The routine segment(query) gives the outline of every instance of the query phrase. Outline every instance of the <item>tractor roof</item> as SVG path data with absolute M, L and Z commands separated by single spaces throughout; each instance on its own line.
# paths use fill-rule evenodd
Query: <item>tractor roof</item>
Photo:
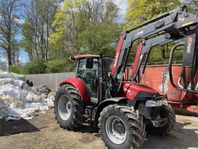
M 74 59 L 79 60 L 77 59 L 88 58 L 99 58 L 101 56 L 99 55 L 88 54 L 84 54 L 82 55 L 78 55 L 74 56 Z

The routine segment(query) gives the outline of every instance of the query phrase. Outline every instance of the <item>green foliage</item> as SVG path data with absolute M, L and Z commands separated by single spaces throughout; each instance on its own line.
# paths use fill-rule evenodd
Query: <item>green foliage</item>
M 94 25 L 92 24 L 88 25 L 84 31 L 79 35 L 82 43 L 82 47 L 85 49 L 90 49 L 91 53 L 98 54 L 102 53 L 103 54 L 110 54 L 114 53 L 115 46 L 113 44 L 119 37 L 120 31 L 119 27 L 115 24 L 111 24 L 111 26 L 110 27 L 108 23 L 104 23 L 102 24 L 98 24 Z
M 21 72 L 20 73 L 21 66 L 13 65 L 9 67 L 9 71 L 11 72 L 20 74 Z
M 159 46 L 153 47 L 150 53 L 148 62 L 150 63 L 148 64 L 164 64 L 164 63 L 168 64 L 170 55 L 171 49 L 175 44 L 175 42 L 171 42 L 171 43 L 161 46 Z M 174 63 L 181 63 L 181 62 L 183 55 L 184 50 L 184 46 L 182 46 L 177 48 L 174 54 L 174 58 L 173 59 Z
M 22 47 L 23 48 L 24 48 L 26 52 L 27 52 L 30 59 L 31 60 L 33 59 L 33 55 L 34 47 L 35 47 L 33 43 L 33 38 L 34 34 L 30 23 L 27 21 L 22 25 L 23 37 L 23 39 L 21 43 Z
M 65 51 L 66 48 L 70 48 L 67 45 L 67 40 L 66 36 L 68 32 L 64 22 L 65 22 L 66 16 L 65 12 L 61 9 L 60 8 L 58 9 L 57 10 L 55 14 L 54 20 L 52 24 L 52 26 L 55 30 L 55 32 L 52 32 L 50 35 L 49 46 L 50 44 L 50 54 L 54 57 L 59 57 L 63 55 L 64 55 Z
M 27 70 L 26 65 L 13 65 L 9 67 L 9 72 L 11 72 L 19 74 L 28 74 Z
M 46 62 L 44 60 L 40 59 L 36 59 L 34 60 L 29 62 L 25 65 L 14 66 L 10 67 L 9 71 L 10 70 L 12 72 L 22 74 L 36 74 L 45 73 L 46 71 L 47 65 L 46 67 Z
M 126 22 L 124 25 L 124 29 L 131 29 L 131 28 L 141 24 L 146 21 L 161 14 L 169 11 L 176 8 L 176 7 L 180 6 L 180 1 L 178 0 L 173 0 L 175 1 L 169 0 L 140 0 L 128 0 L 128 4 L 126 16 Z
M 64 59 L 55 59 L 53 60 L 49 60 L 47 64 L 47 67 L 46 72 L 49 73 L 54 73 L 63 72 L 67 72 L 72 71 L 73 67 L 73 64 L 71 62 L 67 61 Z
M 152 64 L 163 63 L 163 62 L 165 59 L 166 58 L 162 56 L 162 48 L 159 46 L 155 47 L 151 50 L 151 52 L 149 56 L 149 62 L 148 60 L 149 64 Z
M 28 63 L 27 64 L 25 67 L 25 69 L 28 75 L 29 74 L 34 74 L 45 73 L 46 71 L 47 65 L 46 67 L 46 62 L 44 60 L 37 58 L 39 59 L 36 59 L 32 61 L 31 61 Z
M 34 74 L 47 73 L 51 73 L 68 72 L 73 71 L 74 67 L 74 63 L 71 61 L 67 60 L 64 58 L 60 59 L 54 59 L 50 60 L 47 62 L 41 59 L 37 59 L 29 62 L 25 65 L 14 65 L 9 68 L 9 71 L 12 72 L 20 74 Z
M 51 52 L 54 57 L 59 57 L 63 55 L 74 55 L 78 53 L 84 53 L 88 51 L 91 53 L 100 54 L 98 53 L 106 54 L 110 54 L 114 53 L 115 45 L 114 43 L 118 41 L 121 30 L 121 26 L 116 23 L 116 19 L 118 16 L 118 8 L 116 4 L 111 0 L 94 1 L 86 0 L 68 0 L 64 2 L 64 6 L 56 11 L 55 17 L 52 26 L 54 29 L 56 31 L 50 34 L 50 39 L 49 43 L 51 48 Z

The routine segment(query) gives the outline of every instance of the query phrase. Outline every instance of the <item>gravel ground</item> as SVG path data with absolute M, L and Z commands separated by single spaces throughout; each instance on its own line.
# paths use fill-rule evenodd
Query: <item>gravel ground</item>
M 75 132 L 71 131 L 67 131 L 60 128 L 56 123 L 54 119 L 54 115 L 52 110 L 50 110 L 44 114 L 40 114 L 40 115 L 30 120 L 26 120 L 12 121 L 7 122 L 0 118 L 0 149 L 105 149 L 104 143 L 102 142 L 100 137 L 99 137 L 98 133 L 94 132 L 93 128 L 87 126 Z M 168 136 L 164 137 L 154 136 L 148 135 L 144 145 L 142 148 L 145 149 L 191 149 L 198 148 L 198 117 L 182 116 L 177 116 L 177 123 L 174 131 Z

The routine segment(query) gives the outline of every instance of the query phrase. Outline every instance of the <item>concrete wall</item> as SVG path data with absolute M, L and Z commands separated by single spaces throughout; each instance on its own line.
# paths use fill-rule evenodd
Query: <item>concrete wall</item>
M 26 75 L 25 80 L 29 80 L 30 82 L 32 81 L 34 86 L 38 86 L 42 84 L 46 85 L 48 87 L 53 91 L 56 91 L 58 89 L 59 83 L 65 79 L 65 78 L 74 77 L 75 75 L 75 73 L 73 72 L 69 72 L 65 73 L 58 73 L 42 74 L 34 74 Z

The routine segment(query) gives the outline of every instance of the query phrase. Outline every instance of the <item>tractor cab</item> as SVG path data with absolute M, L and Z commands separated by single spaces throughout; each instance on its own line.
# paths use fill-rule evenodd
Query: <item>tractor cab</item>
M 77 66 L 76 69 L 76 77 L 80 79 L 85 85 L 87 89 L 89 95 L 90 101 L 90 103 L 95 104 L 97 103 L 99 98 L 103 99 L 104 97 L 103 92 L 104 94 L 104 91 L 100 91 L 100 87 L 102 84 L 104 89 L 105 87 L 105 83 L 101 84 L 100 83 L 100 77 L 103 81 L 101 82 L 104 82 L 108 76 L 108 73 L 111 72 L 111 66 L 113 62 L 113 58 L 106 56 L 95 55 L 91 55 L 87 54 L 88 55 L 78 55 L 73 57 L 73 60 L 75 60 Z

